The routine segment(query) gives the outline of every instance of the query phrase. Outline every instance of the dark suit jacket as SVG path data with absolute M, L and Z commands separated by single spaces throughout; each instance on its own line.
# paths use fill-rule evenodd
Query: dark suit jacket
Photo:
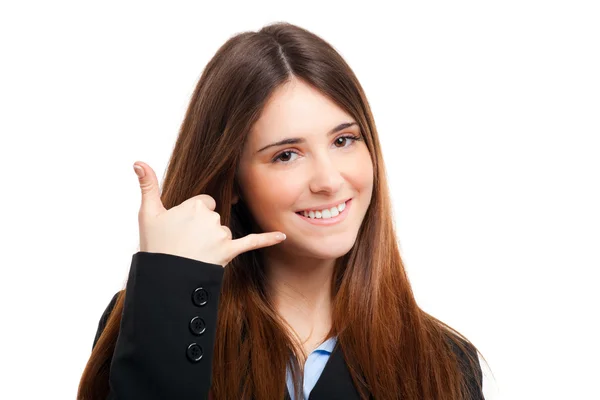
M 207 399 L 211 381 L 211 369 L 220 291 L 224 270 L 222 266 L 167 254 L 139 252 L 133 255 L 119 334 L 110 367 L 109 381 L 110 385 L 109 399 L 161 399 L 196 400 Z M 310 394 L 310 400 L 360 399 L 354 386 L 340 347 L 337 343 L 320 377 Z M 118 298 L 116 294 L 101 317 L 94 342 L 94 347 Z M 471 384 L 479 394 L 473 399 L 484 399 L 481 393 L 482 377 L 480 369 L 478 375 L 469 377 Z M 465 356 L 456 348 L 463 361 Z

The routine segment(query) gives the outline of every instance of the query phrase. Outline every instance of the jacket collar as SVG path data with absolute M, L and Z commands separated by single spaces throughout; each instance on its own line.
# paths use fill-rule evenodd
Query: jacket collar
M 333 349 L 329 358 L 320 376 L 311 392 L 308 400 L 360 400 L 360 397 L 354 385 L 349 371 L 343 356 L 343 353 L 338 341 Z M 285 400 L 291 400 L 290 395 L 286 388 Z

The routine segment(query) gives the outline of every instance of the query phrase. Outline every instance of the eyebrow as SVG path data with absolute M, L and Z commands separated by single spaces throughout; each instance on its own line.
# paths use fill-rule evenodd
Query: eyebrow
M 258 150 L 256 153 L 257 154 L 271 147 L 278 146 L 301 143 L 305 142 L 305 138 L 288 138 L 268 145 Z M 336 133 L 349 127 L 358 124 L 355 122 L 344 122 L 335 127 L 328 132 L 326 136 L 329 136 Z

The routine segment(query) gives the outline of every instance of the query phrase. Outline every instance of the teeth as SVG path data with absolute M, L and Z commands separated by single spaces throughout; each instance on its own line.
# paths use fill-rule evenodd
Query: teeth
M 313 219 L 318 218 L 326 219 L 334 217 L 340 214 L 346 207 L 346 203 L 345 202 L 329 209 L 320 210 L 316 211 L 310 210 L 312 211 L 303 211 L 302 213 L 304 216 Z

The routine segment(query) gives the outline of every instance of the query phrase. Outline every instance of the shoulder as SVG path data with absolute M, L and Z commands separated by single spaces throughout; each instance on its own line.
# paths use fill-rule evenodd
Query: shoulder
M 101 317 L 101 322 L 105 322 L 103 323 L 105 324 L 113 310 L 118 299 L 120 295 L 124 293 L 123 289 L 122 291 L 117 292 L 112 298 L 104 311 Z

